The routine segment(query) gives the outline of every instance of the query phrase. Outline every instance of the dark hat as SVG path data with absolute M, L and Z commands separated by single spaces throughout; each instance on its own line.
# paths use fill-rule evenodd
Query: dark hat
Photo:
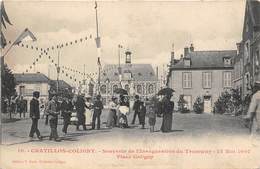
M 99 99 L 101 98 L 101 95 L 97 95 L 96 98 Z
M 33 97 L 39 98 L 38 97 L 40 96 L 40 92 L 38 91 L 34 91 L 33 93 Z
M 135 95 L 135 99 L 139 99 L 139 95 Z

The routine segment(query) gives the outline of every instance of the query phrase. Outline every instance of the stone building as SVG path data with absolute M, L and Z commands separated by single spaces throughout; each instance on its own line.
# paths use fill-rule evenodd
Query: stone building
M 260 79 L 260 3 L 259 1 L 251 0 L 247 0 L 245 9 L 244 22 L 242 36 L 242 40 L 239 44 L 240 47 L 239 54 L 242 58 L 243 71 L 242 76 L 243 76 L 242 81 L 242 96 L 245 97 L 246 95 L 250 95 L 252 93 L 252 89 L 255 81 L 259 81 Z
M 236 50 L 207 51 L 195 51 L 193 45 L 189 47 L 184 47 L 184 55 L 177 63 L 171 64 L 169 73 L 168 78 L 168 87 L 169 87 L 175 90 L 174 97 L 173 97 L 175 104 L 175 109 L 177 109 L 178 101 L 181 95 L 183 95 L 184 99 L 187 103 L 187 108 L 191 110 L 193 109 L 193 105 L 197 97 L 201 97 L 204 102 L 204 112 L 212 113 L 214 104 L 217 100 L 220 95 L 224 90 L 228 90 L 232 88 L 232 73 L 234 68 L 232 64 L 232 60 L 237 54 Z M 174 59 L 174 56 L 171 56 L 171 59 Z
M 133 96 L 137 94 L 144 98 L 145 97 L 149 97 L 155 95 L 158 90 L 158 78 L 151 64 L 132 64 L 131 59 L 131 52 L 127 50 L 126 54 L 125 64 L 109 64 L 105 65 L 101 73 L 100 78 L 100 93 L 105 100 L 109 100 L 115 93 L 114 91 L 118 88 L 122 88 L 127 90 L 129 95 Z
M 49 94 L 50 85 L 49 84 L 49 78 L 43 74 L 41 73 L 15 73 L 14 76 L 17 84 L 16 89 L 16 91 L 19 96 L 23 96 L 27 101 L 28 104 L 31 99 L 32 99 L 34 90 L 35 91 L 39 91 L 40 93 L 40 99 L 39 97 L 40 102 L 44 102 L 48 100 Z

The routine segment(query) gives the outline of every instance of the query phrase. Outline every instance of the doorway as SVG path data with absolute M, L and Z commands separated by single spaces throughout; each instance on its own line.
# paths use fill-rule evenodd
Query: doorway
M 204 96 L 204 113 L 212 113 L 212 100 L 211 96 Z

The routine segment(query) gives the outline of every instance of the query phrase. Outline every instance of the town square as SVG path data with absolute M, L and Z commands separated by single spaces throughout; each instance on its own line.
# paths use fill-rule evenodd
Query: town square
M 260 168 L 260 145 L 260 0 L 218 1 L 121 1 L 7 1 L 1 1 L 1 149 L 0 168 L 64 168 L 224 168 Z

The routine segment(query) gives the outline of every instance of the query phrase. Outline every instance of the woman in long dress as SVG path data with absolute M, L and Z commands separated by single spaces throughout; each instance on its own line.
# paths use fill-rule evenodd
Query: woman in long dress
M 117 99 L 116 97 L 112 97 L 112 99 L 110 103 L 109 104 L 109 113 L 108 115 L 106 127 L 111 128 L 116 126 L 117 120 L 117 114 L 116 116 L 117 111 L 116 113 L 118 107 L 117 106 Z
M 171 132 L 172 128 L 173 112 L 174 106 L 174 102 L 173 102 L 170 100 L 172 96 L 173 95 L 167 94 L 169 95 L 166 95 L 164 99 L 162 101 L 162 106 L 163 116 L 163 120 L 161 128 L 162 133 L 163 132 Z
M 91 96 L 86 96 L 85 99 L 86 99 L 85 104 L 86 104 L 85 115 L 85 125 L 91 125 L 92 121 L 93 111 L 91 110 L 93 106 L 93 104 L 91 102 Z

